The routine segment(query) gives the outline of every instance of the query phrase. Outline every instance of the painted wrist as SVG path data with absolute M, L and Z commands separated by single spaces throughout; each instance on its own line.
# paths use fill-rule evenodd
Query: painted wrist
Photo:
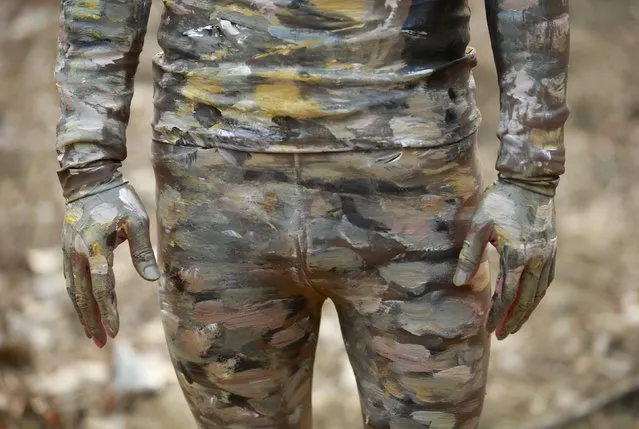
M 101 161 L 79 168 L 65 168 L 58 171 L 58 177 L 62 187 L 64 197 L 67 203 L 110 189 L 123 185 L 127 183 L 118 169 L 121 165 L 120 163 L 111 161 Z
M 559 180 L 559 179 L 550 182 L 543 180 L 536 181 L 526 178 L 524 180 L 510 177 L 503 177 L 502 175 L 498 175 L 498 180 L 499 182 L 511 184 L 535 193 L 541 195 L 546 196 L 551 198 L 555 196 Z
M 540 194 L 553 197 L 560 177 L 565 172 L 565 152 L 563 144 L 563 130 L 559 129 L 554 132 L 544 131 L 543 137 L 538 136 L 534 131 L 523 135 L 517 135 L 505 134 L 500 136 L 501 143 L 496 165 L 500 181 L 513 184 Z

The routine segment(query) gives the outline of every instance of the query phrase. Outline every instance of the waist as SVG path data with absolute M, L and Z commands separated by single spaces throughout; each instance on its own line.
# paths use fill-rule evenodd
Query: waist
M 240 63 L 204 63 L 193 60 L 168 61 L 162 54 L 155 57 L 155 119 L 153 123 L 154 139 L 161 142 L 203 147 L 221 147 L 259 152 L 321 152 L 376 149 L 394 147 L 430 147 L 458 141 L 474 132 L 481 120 L 475 101 L 475 85 L 471 70 L 475 63 L 474 50 L 469 49 L 465 56 L 435 68 L 397 66 L 378 69 L 352 67 L 254 67 Z

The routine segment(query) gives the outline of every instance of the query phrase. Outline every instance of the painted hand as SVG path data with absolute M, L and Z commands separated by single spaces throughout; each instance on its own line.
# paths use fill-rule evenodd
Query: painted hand
M 536 193 L 513 184 L 497 181 L 484 194 L 471 221 L 470 229 L 463 246 L 454 279 L 455 285 L 462 286 L 467 284 L 477 270 L 486 246 L 490 242 L 497 250 L 500 256 L 500 267 L 487 324 L 489 332 L 496 331 L 497 338 L 501 340 L 518 331 L 540 302 L 553 279 L 557 244 L 554 202 L 553 198 Z
M 63 227 L 63 247 L 64 269 L 68 293 L 88 337 L 92 339 L 98 347 L 103 347 L 107 340 L 107 334 L 113 338 L 119 330 L 119 317 L 116 304 L 115 284 L 113 270 L 113 250 L 124 241 L 128 240 L 134 265 L 140 276 L 149 281 L 157 280 L 160 274 L 150 242 L 148 216 L 138 196 L 130 185 L 123 185 L 85 197 L 67 204 Z

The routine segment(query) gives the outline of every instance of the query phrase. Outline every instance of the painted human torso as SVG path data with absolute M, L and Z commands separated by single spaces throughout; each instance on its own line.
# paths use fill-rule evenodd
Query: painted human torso
M 163 52 L 156 57 L 156 115 L 153 126 L 155 139 L 163 142 L 203 146 L 220 146 L 256 151 L 285 152 L 334 151 L 388 147 L 420 147 L 451 142 L 463 138 L 475 130 L 479 122 L 479 114 L 474 102 L 474 85 L 470 71 L 474 63 L 474 52 L 468 48 L 470 11 L 466 0 L 274 0 L 221 1 L 203 0 L 167 0 L 158 38 Z

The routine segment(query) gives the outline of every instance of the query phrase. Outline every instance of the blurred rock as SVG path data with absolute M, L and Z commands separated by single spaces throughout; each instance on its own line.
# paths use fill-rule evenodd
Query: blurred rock
M 77 398 L 81 398 L 83 402 L 89 403 L 96 397 L 90 392 L 97 392 L 103 390 L 108 384 L 110 380 L 110 372 L 108 367 L 104 362 L 94 361 L 74 361 L 48 374 L 39 374 L 29 377 L 29 383 L 31 390 L 38 393 L 46 396 L 67 399 L 72 397 Z
M 27 249 L 27 258 L 28 266 L 32 273 L 41 276 L 56 275 L 62 271 L 62 255 L 61 246 L 55 247 Z
M 164 355 L 156 351 L 136 351 L 130 342 L 120 339 L 113 344 L 113 365 L 114 375 L 113 384 L 114 388 L 118 394 L 155 394 L 161 391 L 171 379 L 175 377 L 173 368 Z

